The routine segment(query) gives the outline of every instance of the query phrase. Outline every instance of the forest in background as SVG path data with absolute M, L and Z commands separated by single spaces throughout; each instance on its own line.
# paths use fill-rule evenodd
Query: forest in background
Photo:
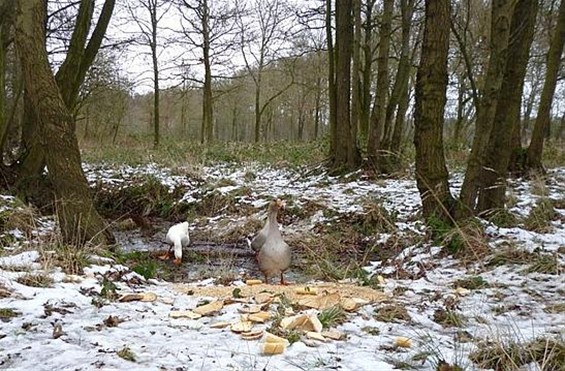
M 226 2 L 205 0 L 69 1 L 4 1 L 1 6 L 0 95 L 0 127 L 4 182 L 26 201 L 43 199 L 42 190 L 54 195 L 62 228 L 71 240 L 97 238 L 105 223 L 96 212 L 81 167 L 80 143 L 110 143 L 121 148 L 146 143 L 158 148 L 165 137 L 170 142 L 197 141 L 203 144 L 233 142 L 326 141 L 329 168 L 339 172 L 366 166 L 377 174 L 389 174 L 399 170 L 406 152 L 415 158 L 417 179 L 426 220 L 437 218 L 450 225 L 471 215 L 485 215 L 504 208 L 507 174 L 543 173 L 542 154 L 546 141 L 562 143 L 564 127 L 562 54 L 565 37 L 565 2 L 550 0 L 437 1 L 393 0 L 292 2 L 283 0 Z M 465 177 L 460 196 L 450 194 L 444 149 L 469 150 Z M 101 241 L 112 241 L 109 231 Z

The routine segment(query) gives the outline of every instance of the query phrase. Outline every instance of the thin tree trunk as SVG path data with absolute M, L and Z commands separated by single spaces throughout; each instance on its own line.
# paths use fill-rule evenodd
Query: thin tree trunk
M 377 63 L 377 73 L 376 94 L 369 131 L 367 151 L 369 160 L 373 166 L 380 169 L 379 158 L 381 149 L 381 143 L 384 126 L 386 118 L 386 104 L 388 97 L 389 74 L 388 67 L 391 32 L 391 25 L 394 0 L 383 0 L 383 13 L 380 30 L 379 53 Z
M 326 0 L 326 13 L 325 24 L 328 60 L 328 89 L 329 111 L 330 144 L 329 150 L 332 161 L 335 161 L 334 157 L 337 151 L 337 144 L 338 140 L 337 135 L 337 122 L 336 99 L 336 83 L 335 60 L 335 54 L 332 36 L 332 13 L 331 0 Z
M 514 131 L 520 124 L 521 99 L 529 56 L 529 51 L 533 38 L 538 5 L 538 0 L 518 0 L 512 17 L 511 30 L 511 38 L 504 77 L 500 91 L 495 117 L 483 168 L 480 178 L 479 198 L 477 207 L 479 212 L 483 212 L 504 207 L 506 187 L 506 176 L 512 150 L 511 142 Z
M 450 0 L 425 0 L 425 26 L 420 63 L 417 74 L 415 102 L 414 125 L 414 142 L 416 150 L 416 175 L 417 185 L 422 201 L 424 217 L 428 220 L 436 218 L 448 224 L 453 224 L 452 213 L 455 202 L 450 192 L 448 184 L 448 175 L 443 148 L 443 134 L 444 112 L 446 101 L 446 92 L 448 79 L 447 72 L 447 64 L 449 45 L 449 32 Z
M 357 146 L 356 129 L 351 122 L 350 110 L 351 66 L 353 35 L 352 10 L 352 0 L 337 1 L 336 8 L 336 115 L 337 123 L 336 133 L 338 138 L 334 155 L 333 167 L 336 169 L 355 169 L 360 163 L 360 154 Z
M 16 43 L 21 60 L 25 87 L 32 105 L 40 118 L 41 143 L 45 151 L 47 165 L 54 188 L 57 214 L 62 235 L 66 242 L 81 245 L 86 242 L 101 244 L 113 243 L 114 239 L 103 220 L 95 209 L 87 182 L 81 167 L 80 152 L 74 131 L 73 118 L 62 99 L 48 62 L 43 31 L 45 12 L 43 0 L 21 0 L 17 2 L 16 19 Z
M 565 40 L 565 0 L 561 0 L 558 19 L 551 41 L 547 57 L 547 64 L 545 80 L 541 96 L 531 141 L 526 154 L 527 161 L 526 165 L 528 169 L 535 171 L 543 172 L 542 158 L 544 139 L 548 132 L 550 127 L 550 113 L 556 87 L 558 74 L 561 62 L 561 56 L 563 51 Z
M 460 194 L 461 206 L 459 211 L 461 216 L 474 214 L 480 182 L 480 176 L 492 128 L 506 63 L 509 41 L 511 19 L 515 0 L 493 0 L 492 4 L 491 35 L 491 50 L 489 63 L 485 78 L 485 84 L 478 108 L 475 130 L 471 153 L 468 160 L 467 170 Z
M 363 46 L 363 67 L 362 72 L 361 95 L 362 103 L 360 119 L 360 126 L 359 131 L 361 139 L 365 144 L 368 137 L 370 120 L 370 116 L 372 73 L 372 69 L 373 55 L 372 51 L 373 45 L 374 24 L 372 15 L 375 2 L 375 0 L 367 0 L 365 3 L 364 37 Z

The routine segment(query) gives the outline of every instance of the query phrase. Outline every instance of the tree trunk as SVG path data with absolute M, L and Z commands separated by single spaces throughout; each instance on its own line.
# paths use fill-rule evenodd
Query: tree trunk
M 506 187 L 506 176 L 512 150 L 511 142 L 514 131 L 520 124 L 521 99 L 529 56 L 529 51 L 533 38 L 538 5 L 538 0 L 518 0 L 513 14 L 510 33 L 511 37 L 506 65 L 506 69 L 501 87 L 492 130 L 485 159 L 480 178 L 479 198 L 477 211 L 484 212 L 493 209 L 500 209 L 504 207 Z
M 359 166 L 361 160 L 357 145 L 356 128 L 351 122 L 350 117 L 351 60 L 352 54 L 353 33 L 352 12 L 352 0 L 342 0 L 336 2 L 336 96 L 336 133 L 338 138 L 334 155 L 333 169 L 353 169 Z
M 386 116 L 386 104 L 388 97 L 389 73 L 388 68 L 392 16 L 394 0 L 383 0 L 383 13 L 380 30 L 379 53 L 377 63 L 377 70 L 376 95 L 370 122 L 367 151 L 370 163 L 376 168 L 381 169 L 379 162 L 379 158 L 381 155 L 381 142 Z
M 25 86 L 32 104 L 40 119 L 41 143 L 45 151 L 48 170 L 54 187 L 58 219 L 63 239 L 67 242 L 79 245 L 89 242 L 96 244 L 107 244 L 115 241 L 105 222 L 95 209 L 87 182 L 81 167 L 80 151 L 74 130 L 73 119 L 62 99 L 48 62 L 43 31 L 43 27 L 46 15 L 42 0 L 19 0 L 17 4 L 16 17 L 16 44 L 21 60 Z
M 390 172 L 394 170 L 399 162 L 394 160 L 401 152 L 402 146 L 400 142 L 402 135 L 402 128 L 404 125 L 404 117 L 408 105 L 403 102 L 407 101 L 408 89 L 408 84 L 410 77 L 410 67 L 411 63 L 410 52 L 410 31 L 412 24 L 412 15 L 414 11 L 414 0 L 400 0 L 400 10 L 402 14 L 402 43 L 399 62 L 393 89 L 386 109 L 384 139 L 383 147 L 396 157 L 385 162 L 385 172 Z M 393 123 L 393 117 L 396 110 L 396 118 L 394 126 Z
M 351 125 L 356 128 L 356 132 L 360 126 L 360 122 L 362 106 L 361 97 L 361 81 L 360 76 L 361 68 L 360 64 L 361 38 L 361 0 L 353 0 L 352 3 L 353 9 L 354 29 L 352 57 L 352 62 L 351 111 Z
M 424 217 L 428 220 L 434 217 L 448 224 L 452 224 L 452 211 L 455 202 L 450 192 L 448 184 L 448 176 L 443 147 L 443 134 L 444 112 L 446 101 L 446 90 L 448 81 L 447 70 L 447 64 L 449 45 L 449 32 L 450 0 L 425 0 L 425 25 L 420 64 L 417 73 L 414 122 L 415 126 L 414 137 L 416 152 L 416 175 L 417 185 L 422 201 Z
M 105 0 L 99 19 L 88 43 L 85 47 L 87 37 L 90 27 L 94 1 L 82 0 L 80 5 L 76 23 L 71 39 L 67 55 L 55 77 L 62 98 L 70 112 L 74 112 L 80 89 L 88 70 L 94 61 L 103 39 L 113 12 L 115 0 Z M 27 126 L 26 131 L 32 134 L 22 139 L 23 154 L 18 171 L 18 187 L 23 194 L 33 193 L 34 189 L 26 189 L 29 180 L 41 177 L 45 164 L 45 155 L 39 142 L 35 137 L 36 129 L 32 127 L 38 122 L 29 106 L 29 100 L 24 99 L 24 127 Z M 44 8 L 47 2 L 43 4 Z
M 467 216 L 474 213 L 479 189 L 481 171 L 492 128 L 506 63 L 509 41 L 511 19 L 515 0 L 493 0 L 492 4 L 491 27 L 491 49 L 489 63 L 485 78 L 485 82 L 478 109 L 472 148 L 468 161 L 467 169 L 460 196 L 461 203 L 459 212 L 461 216 Z
M 210 55 L 210 45 L 209 22 L 209 9 L 207 0 L 202 1 L 202 26 L 203 48 L 203 59 L 205 70 L 205 76 L 203 90 L 203 118 L 202 143 L 206 142 L 211 143 L 214 139 L 214 133 L 212 85 L 212 77 Z
M 561 0 L 558 19 L 551 41 L 547 57 L 546 74 L 535 123 L 531 141 L 526 154 L 526 165 L 529 170 L 543 172 L 542 157 L 544 141 L 544 137 L 549 130 L 550 124 L 550 113 L 556 87 L 558 74 L 561 62 L 561 56 L 563 51 L 565 40 L 565 0 Z
M 328 89 L 329 111 L 330 146 L 329 150 L 331 159 L 333 162 L 337 149 L 337 144 L 338 140 L 337 135 L 337 123 L 336 100 L 336 83 L 335 60 L 336 57 L 334 49 L 332 34 L 332 13 L 331 0 L 326 0 L 326 11 L 325 24 L 328 60 Z
M 369 0 L 365 2 L 365 15 L 364 26 L 363 57 L 362 79 L 361 88 L 361 101 L 362 105 L 361 110 L 359 131 L 361 140 L 365 143 L 368 137 L 370 120 L 371 90 L 372 81 L 373 43 L 374 26 L 373 11 L 375 0 Z

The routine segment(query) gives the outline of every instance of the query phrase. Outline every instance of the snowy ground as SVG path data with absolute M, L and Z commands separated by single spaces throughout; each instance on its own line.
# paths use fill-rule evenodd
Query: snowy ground
M 144 279 L 121 265 L 105 260 L 95 262 L 80 276 L 67 275 L 53 264 L 46 266 L 34 243 L 26 244 L 25 232 L 14 230 L 3 232 L 13 242 L 5 248 L 0 263 L 0 369 L 21 370 L 89 370 L 93 369 L 182 370 L 388 370 L 396 368 L 435 370 L 441 360 L 471 370 L 478 369 L 468 357 L 481 341 L 523 343 L 541 337 L 564 341 L 564 291 L 565 209 L 557 209 L 558 215 L 544 233 L 529 231 L 521 227 L 499 228 L 489 224 L 486 228 L 493 253 L 505 246 L 557 259 L 558 274 L 528 273 L 529 264 L 488 265 L 485 261 L 464 265 L 458 260 L 440 254 L 441 248 L 430 243 L 407 246 L 395 261 L 373 262 L 366 270 L 385 277 L 381 288 L 387 298 L 372 301 L 348 313 L 346 322 L 336 327 L 347 339 L 320 341 L 303 336 L 279 355 L 263 355 L 262 350 L 265 339 L 245 340 L 228 328 L 212 328 L 213 324 L 220 322 L 234 323 L 240 320 L 245 303 L 237 302 L 224 306 L 218 313 L 196 319 L 170 317 L 171 312 L 193 310 L 200 302 L 217 298 L 188 294 L 176 284 Z M 177 169 L 172 173 L 155 165 L 137 167 L 86 166 L 88 181 L 111 187 L 127 186 L 131 179 L 150 173 L 172 189 L 182 187 L 185 191 L 179 202 L 197 202 L 207 192 L 232 193 L 245 186 L 251 190 L 237 197 L 238 204 L 257 210 L 253 215 L 216 216 L 193 224 L 192 228 L 206 226 L 210 231 L 263 216 L 264 205 L 273 197 L 286 197 L 298 208 L 313 203 L 322 206 L 320 210 L 283 226 L 283 235 L 308 231 L 317 223 L 331 223 L 337 216 L 348 213 L 364 213 L 363 201 L 378 198 L 388 210 L 398 214 L 396 226 L 402 232 L 424 235 L 424 227 L 415 215 L 421 205 L 413 179 L 391 179 L 372 181 L 359 174 L 340 179 L 318 172 L 305 173 L 264 168 L 251 164 L 242 169 L 226 165 L 198 169 L 197 175 Z M 536 188 L 532 181 L 516 181 L 510 185 L 515 204 L 512 210 L 517 215 L 527 215 L 541 196 L 532 193 Z M 545 197 L 563 202 L 565 191 L 565 168 L 552 170 L 544 187 Z M 131 292 L 153 292 L 156 300 L 120 302 L 99 297 L 108 286 L 108 279 L 114 283 L 119 295 Z M 24 286 L 16 279 L 31 274 L 46 274 L 54 280 L 47 288 Z M 39 239 L 54 223 L 48 218 L 43 218 L 30 238 Z M 481 287 L 470 289 L 461 288 L 461 278 L 478 279 Z M 10 196 L 1 196 L 0 214 L 15 206 Z M 414 274 L 414 280 L 396 278 L 399 267 Z M 387 319 L 385 313 L 389 308 L 406 310 Z M 456 175 L 451 183 L 455 193 L 462 181 Z M 214 286 L 213 279 L 192 283 L 199 286 Z M 402 337 L 410 338 L 409 347 L 397 346 Z M 254 329 L 263 330 L 271 325 L 256 323 Z M 234 281 L 234 287 L 245 287 L 244 281 Z M 523 369 L 540 369 L 532 362 Z M 387 235 L 374 238 L 374 243 L 386 239 Z M 453 321 L 438 320 L 442 314 Z M 265 286 L 276 293 L 277 287 Z M 275 311 L 274 303 L 266 310 Z M 305 313 L 318 313 L 314 308 Z

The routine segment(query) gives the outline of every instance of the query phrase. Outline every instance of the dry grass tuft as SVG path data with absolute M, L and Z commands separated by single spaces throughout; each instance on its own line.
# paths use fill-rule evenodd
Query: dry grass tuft
M 539 338 L 533 341 L 522 343 L 515 341 L 509 341 L 505 342 L 501 341 L 478 343 L 478 349 L 470 354 L 469 357 L 475 364 L 481 368 L 493 369 L 503 371 L 517 370 L 526 365 L 535 362 L 540 370 L 548 371 L 563 370 L 563 362 L 565 359 L 565 344 L 562 339 Z
M 17 278 L 16 281 L 21 284 L 28 286 L 35 287 L 47 288 L 52 286 L 54 282 L 52 278 L 46 274 L 42 273 L 26 273 L 26 274 Z

